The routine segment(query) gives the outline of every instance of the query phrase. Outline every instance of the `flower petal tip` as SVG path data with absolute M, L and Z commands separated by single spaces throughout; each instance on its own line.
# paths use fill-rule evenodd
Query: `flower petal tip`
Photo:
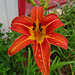
M 65 25 L 65 23 L 64 25 L 63 23 L 61 27 Z
M 10 58 L 12 56 L 9 50 L 8 49 L 8 54 Z
M 65 50 L 68 50 L 68 44 L 67 47 L 66 46 Z
M 11 53 L 8 49 L 8 53 L 9 57 L 13 56 L 14 54 L 15 53 Z
M 64 48 L 66 51 L 68 48 L 68 40 L 66 38 L 67 43 L 66 41 L 66 46 Z
M 11 28 L 10 26 L 9 29 Z

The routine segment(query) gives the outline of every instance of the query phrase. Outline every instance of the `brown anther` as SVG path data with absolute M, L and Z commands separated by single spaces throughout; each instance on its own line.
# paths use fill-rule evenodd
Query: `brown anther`
M 33 27 L 36 27 L 35 23 L 33 23 Z
M 33 25 L 33 31 L 36 27 L 36 26 L 34 22 Z
M 39 30 L 42 31 L 44 29 L 42 28 Z
M 39 25 L 39 29 L 41 29 L 41 22 Z

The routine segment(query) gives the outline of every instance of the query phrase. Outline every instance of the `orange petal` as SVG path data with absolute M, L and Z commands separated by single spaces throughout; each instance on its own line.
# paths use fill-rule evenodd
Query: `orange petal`
M 18 17 L 16 17 L 12 20 L 11 27 L 13 23 L 16 23 L 14 22 L 20 18 Z
M 55 20 L 58 19 L 57 15 L 55 14 L 48 14 L 50 15 L 46 15 L 46 16 L 42 18 L 40 22 L 42 26 L 45 26 Z
M 32 43 L 32 40 L 29 40 L 27 36 L 23 35 L 21 36 L 15 40 L 13 44 L 9 47 L 8 52 L 8 53 L 11 57 L 13 55 L 28 45 Z
M 44 7 L 34 7 L 32 10 L 31 14 L 31 18 L 36 21 L 38 20 L 39 22 L 43 17 L 43 13 Z
M 42 73 L 42 74 L 47 75 L 49 75 L 49 71 L 50 63 L 50 46 L 48 42 L 48 40 L 44 39 L 43 43 L 40 43 L 42 44 L 35 42 L 37 41 L 34 41 L 33 46 L 34 57 L 37 65 L 38 65 L 39 68 Z
M 54 32 L 49 34 L 49 38 L 47 38 L 49 42 L 49 43 L 53 44 L 57 46 L 59 46 L 65 49 L 67 49 L 68 43 L 67 39 L 62 35 Z
M 12 23 L 14 24 L 10 27 L 9 28 L 13 31 L 15 31 L 25 35 L 31 35 L 29 29 L 30 28 L 25 25 L 20 23 Z
M 50 24 L 46 27 L 46 34 L 48 34 L 52 32 L 59 27 L 66 25 L 64 24 L 58 19 L 58 20 Z
M 30 27 L 34 25 L 32 24 L 35 23 L 32 19 L 23 15 L 24 16 L 17 17 L 13 19 L 11 26 L 15 24 L 13 23 L 17 23 L 24 24 L 26 26 Z
M 43 18 L 42 19 L 40 22 L 42 26 L 44 26 L 45 29 L 46 27 L 46 34 L 50 33 L 51 32 L 52 32 L 59 27 L 64 25 L 58 18 L 56 14 L 50 14 L 48 15 L 47 15 Z

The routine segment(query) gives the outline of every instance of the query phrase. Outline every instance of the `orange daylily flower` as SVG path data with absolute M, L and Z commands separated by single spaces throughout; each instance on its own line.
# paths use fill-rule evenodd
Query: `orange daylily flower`
M 46 15 L 44 18 L 43 13 L 44 7 L 34 7 L 32 10 L 31 14 L 31 18 L 25 16 L 17 17 L 13 20 L 10 28 L 12 30 L 20 33 L 22 34 L 24 35 L 22 35 L 14 41 L 14 43 L 9 47 L 8 54 L 11 56 L 18 52 L 19 51 L 23 48 L 30 44 L 33 44 L 33 52 L 36 63 L 43 75 L 49 75 L 50 59 L 50 44 L 55 44 L 53 45 L 59 46 L 65 49 L 67 49 L 67 46 L 68 42 L 66 38 L 60 34 L 54 32 L 54 30 L 61 26 L 65 26 L 64 25 L 58 18 L 57 15 L 53 14 Z

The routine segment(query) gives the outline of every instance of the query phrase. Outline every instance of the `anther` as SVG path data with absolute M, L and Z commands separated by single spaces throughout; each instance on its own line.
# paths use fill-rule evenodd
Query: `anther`
M 44 29 L 42 28 L 39 30 L 42 31 Z
M 33 30 L 35 29 L 34 27 Z
M 33 26 L 36 27 L 35 23 L 33 23 Z
M 41 29 L 41 22 L 39 25 L 39 29 Z
M 36 27 L 36 26 L 34 22 L 33 25 L 33 31 Z

